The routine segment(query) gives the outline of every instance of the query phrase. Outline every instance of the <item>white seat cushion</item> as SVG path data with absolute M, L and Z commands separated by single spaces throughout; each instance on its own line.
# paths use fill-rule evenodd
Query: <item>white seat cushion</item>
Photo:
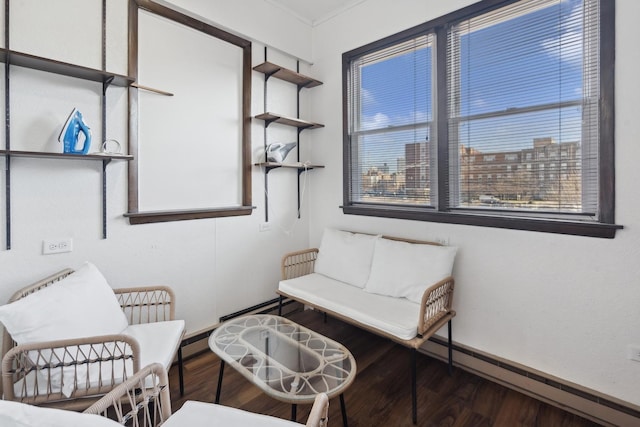
M 168 371 L 179 346 L 185 327 L 184 320 L 167 321 L 130 325 L 121 333 L 135 338 L 139 345 L 140 351 L 140 360 L 139 365 L 140 369 L 152 363 L 161 363 Z M 91 379 L 91 386 L 98 386 L 98 378 L 110 378 L 112 367 L 108 364 L 104 364 L 100 374 L 97 366 L 91 365 L 89 375 Z M 123 374 L 125 370 L 130 377 L 133 373 L 132 366 L 129 360 L 123 365 L 123 361 L 115 361 L 113 372 L 115 383 L 123 382 Z M 68 380 L 62 390 L 65 395 L 70 396 L 74 388 L 72 381 Z M 78 380 L 79 385 L 83 384 L 80 376 Z M 149 382 L 148 387 L 153 386 Z
M 117 422 L 102 416 L 90 414 L 86 414 L 65 410 L 41 407 L 17 402 L 0 400 L 0 426 L 7 427 L 115 427 L 122 426 Z
M 299 427 L 301 424 L 286 420 L 269 416 L 254 413 L 216 404 L 193 401 L 187 401 L 181 408 L 168 418 L 162 427 L 182 427 L 186 426 L 195 427 L 204 426 L 211 427 L 215 426 L 234 427 Z
M 121 333 L 136 338 L 140 346 L 140 368 L 152 363 L 161 363 L 168 371 L 179 346 L 185 327 L 184 319 L 168 321 L 130 325 Z
M 416 338 L 420 305 L 404 298 L 395 298 L 366 292 L 361 289 L 327 277 L 317 272 L 300 277 L 279 282 L 279 290 L 290 295 L 352 319 L 362 324 L 387 333 L 404 340 Z

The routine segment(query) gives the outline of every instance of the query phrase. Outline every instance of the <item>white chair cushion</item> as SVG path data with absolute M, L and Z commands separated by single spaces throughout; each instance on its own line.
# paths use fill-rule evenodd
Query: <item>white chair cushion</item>
M 11 401 L 0 400 L 0 426 L 7 427 L 115 427 L 122 426 L 118 422 L 99 415 L 81 413 L 65 410 L 42 407 Z
M 122 333 L 130 336 L 136 339 L 140 346 L 140 368 L 153 363 L 161 363 L 168 371 L 179 347 L 185 328 L 185 320 L 173 320 L 168 321 L 129 325 Z
M 375 243 L 379 236 L 368 235 L 343 231 L 327 228 L 323 234 L 314 268 L 315 272 L 360 288 L 364 287 L 369 276 Z
M 0 305 L 0 319 L 13 339 L 19 344 L 120 333 L 127 327 L 128 323 L 112 289 L 97 268 L 93 264 L 87 263 L 75 272 L 60 281 L 10 304 Z
M 416 303 L 420 304 L 425 290 L 430 286 L 451 275 L 457 248 L 450 246 L 442 246 L 412 243 L 387 239 L 380 239 L 375 242 L 375 247 L 370 275 L 364 289 L 367 292 L 399 298 L 405 298 Z
M 162 427 L 182 427 L 186 426 L 195 427 L 212 427 L 216 426 L 233 427 L 299 427 L 301 424 L 286 420 L 265 415 L 250 412 L 217 404 L 207 403 L 195 401 L 187 401 L 181 408 L 168 418 Z
M 365 292 L 361 289 L 332 279 L 318 273 L 314 273 L 292 279 L 282 281 L 278 284 L 280 290 L 290 295 L 352 319 L 364 325 L 380 330 L 404 340 L 411 339 L 417 335 L 417 328 L 420 308 L 419 304 L 403 298 L 396 298 Z

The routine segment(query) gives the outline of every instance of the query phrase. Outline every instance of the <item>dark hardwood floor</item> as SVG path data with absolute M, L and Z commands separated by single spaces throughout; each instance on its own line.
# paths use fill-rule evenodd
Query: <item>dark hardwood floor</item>
M 457 368 L 449 376 L 446 364 L 418 353 L 418 426 L 453 426 L 460 427 L 483 426 L 510 427 L 523 426 L 556 427 L 578 427 L 599 426 L 597 424 L 486 380 Z M 322 314 L 309 310 L 291 313 L 286 317 L 344 344 L 354 354 L 358 370 L 356 380 L 344 394 L 350 427 L 397 426 L 412 426 L 410 389 L 409 350 L 403 347 L 332 318 L 324 323 Z M 179 394 L 177 366 L 170 370 L 170 379 L 173 412 L 178 410 L 186 400 L 214 401 L 220 360 L 211 352 L 207 351 L 185 361 L 185 396 L 181 398 Z M 225 369 L 220 404 L 289 419 L 291 412 L 291 406 L 270 398 L 227 365 Z M 342 425 L 339 399 L 330 401 L 329 426 L 334 427 Z M 298 422 L 305 423 L 310 405 L 298 405 Z

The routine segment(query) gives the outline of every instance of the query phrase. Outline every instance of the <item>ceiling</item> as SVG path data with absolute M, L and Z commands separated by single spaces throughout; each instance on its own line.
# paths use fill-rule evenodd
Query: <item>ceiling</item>
M 319 24 L 337 15 L 366 0 L 266 0 L 269 2 L 302 20 L 312 26 Z

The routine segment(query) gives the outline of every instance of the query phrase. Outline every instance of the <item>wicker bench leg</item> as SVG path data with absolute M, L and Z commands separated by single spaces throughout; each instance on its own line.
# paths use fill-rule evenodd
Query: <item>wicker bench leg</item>
M 417 381 L 416 377 L 417 373 L 417 349 L 413 348 L 410 350 L 411 366 L 411 382 L 412 404 L 412 418 L 413 424 L 417 424 Z
M 184 396 L 184 379 L 183 358 L 182 349 L 181 345 L 178 349 L 178 355 L 177 353 L 178 358 L 179 376 L 179 380 L 180 396 Z
M 452 375 L 453 369 L 452 355 L 453 351 L 452 346 L 452 319 L 449 319 L 448 324 L 448 365 L 449 375 Z

